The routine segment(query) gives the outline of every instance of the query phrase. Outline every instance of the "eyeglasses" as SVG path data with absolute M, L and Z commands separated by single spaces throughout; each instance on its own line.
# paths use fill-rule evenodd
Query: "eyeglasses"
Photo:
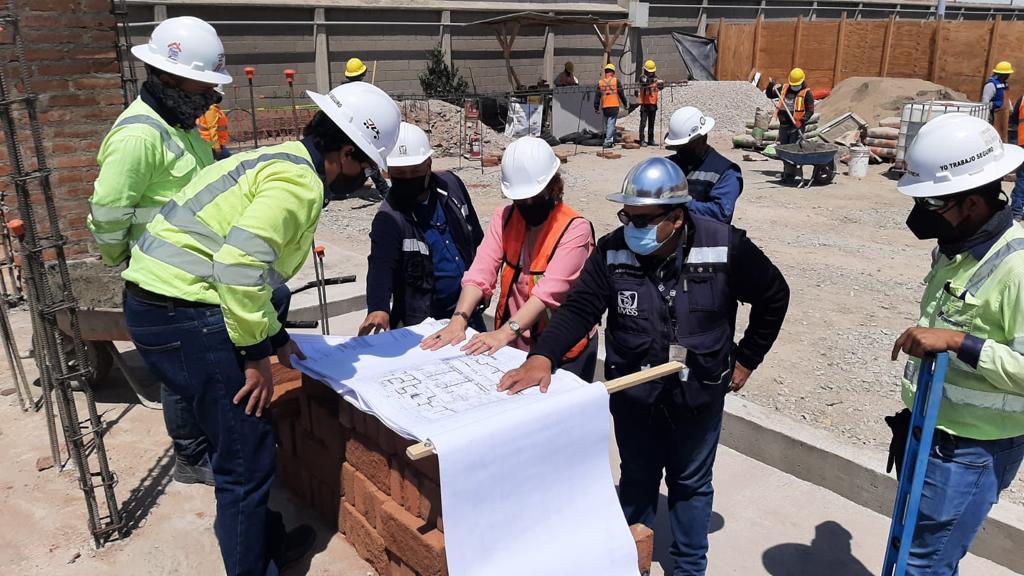
M 651 215 L 631 215 L 623 209 L 617 213 L 619 221 L 624 225 L 631 223 L 638 228 L 645 228 L 651 225 L 662 221 L 669 215 L 677 209 L 675 208 L 671 208 L 659 214 Z

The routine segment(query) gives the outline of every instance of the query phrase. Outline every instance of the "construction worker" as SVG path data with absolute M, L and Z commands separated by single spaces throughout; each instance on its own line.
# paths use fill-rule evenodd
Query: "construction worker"
M 147 75 L 138 96 L 121 114 L 103 140 L 97 158 L 100 169 L 94 187 L 87 224 L 97 243 L 103 262 L 110 267 L 122 265 L 150 222 L 167 202 L 214 160 L 210 144 L 203 140 L 196 128 L 197 120 L 221 99 L 215 87 L 233 81 L 225 68 L 224 49 L 216 32 L 207 22 L 186 15 L 165 20 L 153 30 L 149 43 L 132 47 L 132 54 L 145 64 Z M 209 441 L 192 414 L 191 407 L 171 389 L 161 385 L 161 399 L 166 428 L 176 455 L 173 477 L 177 482 L 213 484 L 214 480 L 209 461 Z
M 222 111 L 218 104 L 214 102 L 205 113 L 195 121 L 200 135 L 203 139 L 211 144 L 214 160 L 220 160 L 230 156 L 230 151 L 226 148 L 229 142 L 228 123 L 227 115 Z M 218 85 L 214 90 L 223 96 L 222 88 Z
M 588 221 L 563 202 L 564 184 L 559 172 L 560 161 L 545 141 L 535 137 L 522 137 L 508 146 L 502 158 L 501 171 L 501 191 L 513 204 L 496 208 L 472 265 L 462 280 L 462 292 L 450 321 L 445 328 L 425 338 L 420 347 L 435 351 L 449 344 L 458 345 L 466 339 L 466 327 L 476 310 L 494 295 L 500 286 L 494 331 L 476 334 L 460 349 L 470 354 L 491 353 L 509 344 L 524 351 L 545 331 L 549 316 L 563 301 L 570 288 L 577 280 L 584 263 L 594 246 L 593 227 Z M 589 382 L 593 380 L 597 358 L 597 320 L 559 355 L 563 367 Z
M 780 87 L 770 78 L 765 92 L 770 99 L 777 99 L 776 109 L 772 121 L 778 120 L 780 126 L 779 131 L 778 144 L 794 144 L 801 139 L 806 123 L 814 114 L 815 101 L 811 89 L 805 85 L 806 76 L 802 68 L 793 68 L 789 75 L 789 82 Z M 797 170 L 795 166 L 784 161 L 782 180 L 786 181 L 796 177 Z
M 367 72 L 367 67 L 359 58 L 353 57 L 347 61 L 344 74 L 347 82 L 358 82 L 363 80 Z
M 595 96 L 594 107 L 595 112 L 602 111 L 606 125 L 604 148 L 610 148 L 614 147 L 615 127 L 620 108 L 625 104 L 626 100 L 623 89 L 616 76 L 614 63 L 607 63 L 604 67 L 604 76 L 598 83 Z
M 369 168 L 363 181 L 359 182 L 353 180 L 347 181 L 345 187 L 338 186 L 330 192 L 339 199 L 345 198 L 363 187 L 367 178 L 372 181 L 377 192 L 376 196 L 369 199 L 376 201 L 382 200 L 387 196 L 390 185 L 377 168 Z M 346 63 L 345 75 L 347 83 L 363 82 L 368 69 L 359 58 L 352 57 Z
M 692 199 L 686 204 L 689 214 L 696 214 L 731 224 L 736 203 L 743 189 L 743 180 L 740 167 L 723 156 L 708 144 L 708 135 L 715 125 L 715 120 L 694 107 L 688 106 L 675 111 L 670 120 L 669 131 L 665 140 L 666 146 L 675 153 L 668 157 L 682 169 L 687 179 L 689 193 Z
M 567 61 L 564 66 L 564 70 L 555 78 L 555 87 L 576 86 L 580 83 L 574 74 L 574 63 L 570 61 Z
M 644 133 L 647 127 L 647 144 L 655 146 L 654 131 L 655 119 L 658 107 L 659 95 L 664 86 L 664 82 L 656 75 L 656 63 L 648 58 L 644 65 L 644 71 L 639 82 L 640 122 L 638 139 L 641 146 L 645 146 Z
M 915 200 L 906 225 L 919 238 L 937 241 L 921 304 L 919 321 L 896 339 L 891 358 L 895 361 L 901 351 L 910 356 L 902 380 L 902 399 L 906 406 L 913 407 L 917 374 L 923 357 L 942 352 L 953 353 L 943 387 L 933 444 L 928 450 L 927 468 L 906 575 L 958 574 L 958 566 L 992 506 L 1016 475 L 1024 455 L 1024 228 L 1013 224 L 1001 187 L 1001 178 L 1024 162 L 1024 151 L 1019 146 L 1002 144 L 994 128 L 981 119 L 958 113 L 940 116 L 923 126 L 906 154 L 907 170 L 896 189 Z M 907 424 L 894 427 L 893 446 L 905 447 L 909 414 L 902 415 Z
M 1009 77 L 1014 71 L 1011 64 L 1006 61 L 1001 61 L 996 65 L 992 71 L 993 75 L 986 81 L 983 87 L 982 92 L 981 102 L 990 106 L 990 118 L 997 112 L 1002 109 L 1005 103 Z
M 769 351 L 781 328 L 788 305 L 789 289 L 781 273 L 739 228 L 688 212 L 689 193 L 683 172 L 667 158 L 650 158 L 635 166 L 626 177 L 621 193 L 609 195 L 608 200 L 624 205 L 617 215 L 624 225 L 601 239 L 569 294 L 520 368 L 507 372 L 497 388 L 514 394 L 537 384 L 543 393 L 566 350 L 607 312 L 605 377 L 621 377 L 670 360 L 685 361 L 685 371 L 611 395 L 610 404 L 621 462 L 620 499 L 628 524 L 639 522 L 653 528 L 663 471 L 668 490 L 674 576 L 705 574 L 713 494 L 712 469 L 720 433 L 725 393 L 741 389 Z M 748 326 L 739 345 L 733 343 L 738 302 L 751 303 Z
M 1016 181 L 1013 189 L 1011 193 L 1011 208 L 1013 219 L 1017 221 L 1024 221 L 1024 162 L 1018 169 L 1016 175 Z M 1015 142 L 1019 146 L 1024 146 L 1024 133 L 1021 129 L 1024 124 L 1024 108 L 1021 103 L 1024 103 L 1024 94 L 1017 101 L 1016 105 L 1011 112 L 1010 125 L 1010 133 L 1011 141 Z
M 304 357 L 277 318 L 271 303 L 271 287 L 289 280 L 305 262 L 325 199 L 325 189 L 337 179 L 361 178 L 365 167 L 383 164 L 397 137 L 400 115 L 397 105 L 380 90 L 368 84 L 345 84 L 324 95 L 306 92 L 320 109 L 305 128 L 303 139 L 237 154 L 202 171 L 167 203 L 132 249 L 130 264 L 122 275 L 126 282 L 124 313 L 133 340 L 148 368 L 187 401 L 210 443 L 218 513 L 214 527 L 228 576 L 276 574 L 302 558 L 314 544 L 315 532 L 308 525 L 286 533 L 280 515 L 267 507 L 276 467 L 275 435 L 265 411 L 273 393 L 270 356 L 276 353 L 279 363 L 291 367 L 291 356 Z
M 393 186 L 372 222 L 370 234 L 371 244 L 367 277 L 367 315 L 359 330 L 361 335 L 417 324 L 428 318 L 451 318 L 460 294 L 463 275 L 472 263 L 483 232 L 466 186 L 459 177 L 448 171 L 432 172 L 432 151 L 427 134 L 415 125 L 402 122 L 396 146 L 386 161 Z M 470 327 L 480 331 L 485 329 L 479 311 L 470 317 Z

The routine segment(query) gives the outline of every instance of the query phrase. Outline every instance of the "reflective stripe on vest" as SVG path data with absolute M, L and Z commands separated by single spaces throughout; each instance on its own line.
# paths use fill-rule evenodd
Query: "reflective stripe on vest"
M 636 267 L 640 267 L 639 262 L 634 252 L 630 250 L 609 250 L 606 254 L 606 264 L 610 266 L 620 265 L 624 265 Z
M 163 144 L 176 158 L 180 158 L 185 152 L 178 143 L 174 141 L 167 129 L 157 120 L 149 116 L 143 115 L 136 115 L 127 117 L 116 123 L 113 128 L 114 129 L 130 125 L 135 125 L 139 124 L 149 126 L 159 133 Z
M 601 108 L 619 108 L 621 105 L 618 95 L 618 80 L 616 76 L 609 78 L 602 78 L 599 82 L 599 87 L 601 94 Z
M 966 290 L 972 294 L 976 294 L 984 284 L 993 274 L 1006 258 L 1015 253 L 1024 249 L 1024 239 L 1020 238 L 1016 238 L 1009 241 L 998 249 L 994 254 L 984 260 L 974 273 L 965 287 Z
M 687 180 L 701 180 L 706 181 L 712 184 L 712 186 L 717 183 L 721 176 L 720 174 L 708 171 L 696 171 L 686 175 Z
M 407 252 L 417 253 L 425 255 L 429 255 L 429 248 L 425 243 L 416 239 L 403 239 L 402 251 Z
M 703 264 L 726 263 L 728 260 L 728 246 L 719 246 L 717 247 L 697 247 L 691 248 L 686 260 L 687 264 Z
M 314 169 L 309 161 L 297 155 L 281 152 L 275 152 L 242 161 L 228 172 L 209 183 L 182 204 L 174 200 L 168 202 L 159 214 L 170 224 L 204 247 L 213 255 L 225 244 L 232 246 L 267 265 L 267 271 L 241 265 L 225 265 L 145 233 L 139 241 L 138 248 L 147 255 L 163 263 L 208 281 L 242 286 L 279 285 L 284 279 L 272 267 L 278 256 L 271 246 L 254 234 L 241 228 L 233 227 L 228 231 L 227 237 L 223 237 L 198 219 L 197 214 L 223 193 L 237 185 L 240 178 L 248 171 L 268 161 L 285 160 Z
M 1024 413 L 1024 396 L 1006 393 L 984 391 L 963 387 L 947 381 L 943 385 L 943 397 L 951 403 L 1004 412 Z M 916 384 L 916 379 L 918 366 L 909 360 L 904 368 L 904 378 Z

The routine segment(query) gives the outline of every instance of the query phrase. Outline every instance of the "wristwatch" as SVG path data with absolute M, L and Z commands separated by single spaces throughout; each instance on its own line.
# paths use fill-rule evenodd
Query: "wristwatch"
M 521 337 L 523 330 L 520 324 L 514 320 L 510 320 L 507 324 L 508 326 L 513 332 L 517 337 Z
M 468 315 L 466 313 L 459 311 L 455 311 L 452 317 L 452 319 L 458 317 L 462 318 L 465 321 L 467 325 L 470 323 L 470 319 Z

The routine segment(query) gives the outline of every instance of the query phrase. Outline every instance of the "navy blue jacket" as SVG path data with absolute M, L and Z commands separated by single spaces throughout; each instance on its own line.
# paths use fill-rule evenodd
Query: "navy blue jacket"
M 740 167 L 709 146 L 705 157 L 686 164 L 680 155 L 674 154 L 668 157 L 681 168 L 686 176 L 689 192 L 693 199 L 687 206 L 689 213 L 705 216 L 726 223 L 731 223 L 736 203 L 743 190 L 743 180 Z

